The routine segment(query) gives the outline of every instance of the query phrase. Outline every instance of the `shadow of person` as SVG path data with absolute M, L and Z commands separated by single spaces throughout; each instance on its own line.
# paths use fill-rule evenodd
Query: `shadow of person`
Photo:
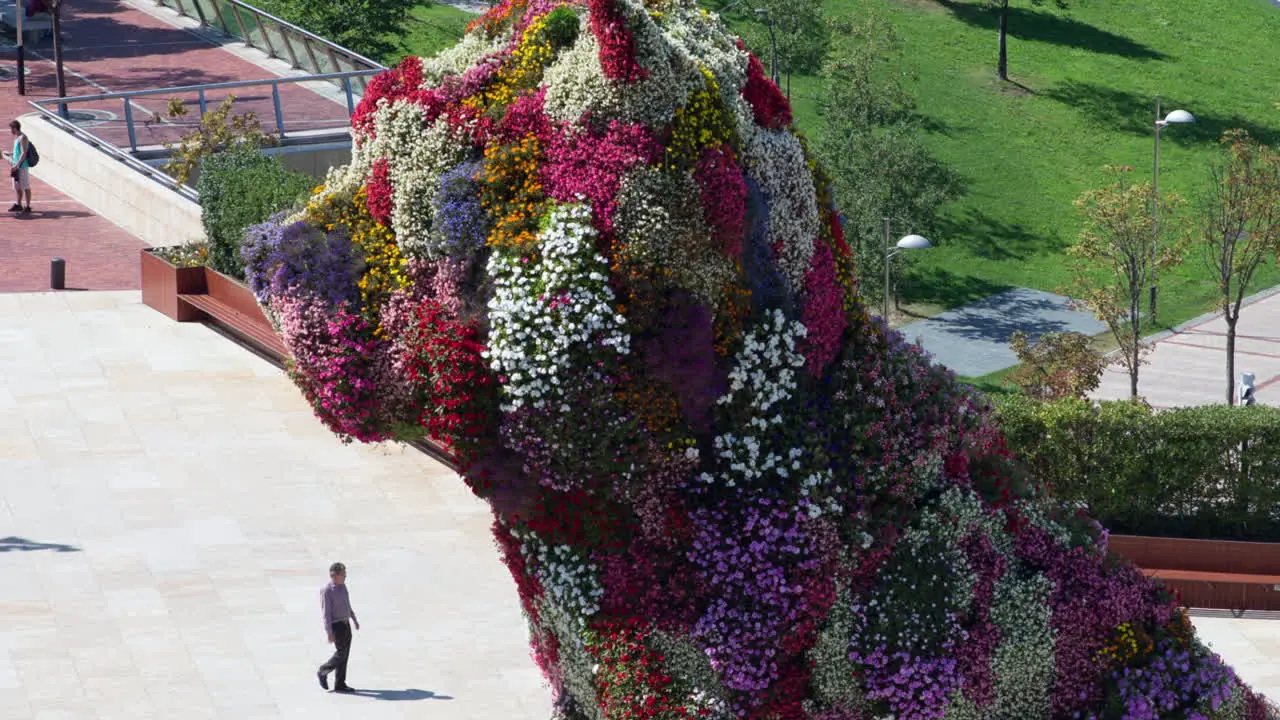
M 20 551 L 25 552 L 29 551 L 50 550 L 57 552 L 80 552 L 79 548 L 73 546 L 55 543 L 41 543 L 18 537 L 12 536 L 0 539 L 0 552 Z
M 431 699 L 440 700 L 453 700 L 451 696 L 439 694 L 432 691 L 417 689 L 391 690 L 365 689 L 356 689 L 352 694 L 358 696 L 363 696 L 385 701 L 411 701 Z

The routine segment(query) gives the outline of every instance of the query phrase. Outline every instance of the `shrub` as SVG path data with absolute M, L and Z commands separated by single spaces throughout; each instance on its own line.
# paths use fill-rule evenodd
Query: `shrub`
M 198 183 L 204 229 L 208 239 L 210 264 L 217 271 L 242 279 L 245 275 L 241 255 L 246 228 L 266 220 L 275 213 L 296 204 L 308 193 L 313 181 L 309 176 L 285 169 L 278 157 L 264 155 L 252 148 L 238 148 L 210 156 L 203 162 Z
M 1082 398 L 1098 387 L 1108 362 L 1105 357 L 1092 348 L 1092 339 L 1077 332 L 1047 333 L 1033 343 L 1023 331 L 1016 331 L 1010 344 L 1022 364 L 1006 378 L 1006 383 L 1017 385 L 1030 397 L 1042 400 L 1058 400 L 1068 398 Z
M 1087 503 L 1091 515 L 1116 532 L 1179 537 L 1255 540 L 1274 540 L 1280 533 L 1280 489 L 1273 480 L 1280 476 L 1280 408 L 1211 406 L 1184 408 L 1158 412 L 1128 401 L 1093 403 L 1076 399 L 1044 403 L 1015 395 L 1000 401 L 996 416 L 1010 448 L 1025 463 L 1034 480 L 1048 485 L 1060 499 Z

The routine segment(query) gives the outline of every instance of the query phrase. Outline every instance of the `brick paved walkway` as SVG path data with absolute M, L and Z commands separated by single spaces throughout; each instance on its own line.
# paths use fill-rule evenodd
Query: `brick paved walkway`
M 80 0 L 68 4 L 63 28 L 68 96 L 162 87 L 269 78 L 270 72 L 120 0 Z M 48 289 L 50 258 L 61 257 L 68 261 L 67 286 L 98 291 L 138 288 L 137 251 L 143 243 L 33 176 L 34 214 L 27 219 L 0 214 L 0 293 Z M 0 118 L 11 118 L 32 112 L 28 100 L 56 97 L 51 46 L 48 40 L 29 48 L 36 54 L 28 59 L 27 97 L 18 96 L 12 49 L 0 49 L 0 69 L 11 70 L 0 83 Z M 345 115 L 344 107 L 295 85 L 282 90 L 287 116 L 297 118 L 288 129 L 306 129 L 319 121 L 331 126 Z M 274 122 L 270 92 L 253 92 L 236 104 L 239 109 L 257 111 L 266 123 Z M 124 140 L 122 123 L 94 128 L 94 132 L 110 139 Z M 12 204 L 10 188 L 6 182 L 0 194 L 0 210 Z M 160 137 L 144 129 L 139 143 L 157 143 Z M 99 108 L 122 116 L 121 103 Z M 57 163 L 57 158 L 44 154 L 42 163 Z M 11 142 L 7 135 L 0 141 L 6 150 Z M 153 109 L 161 109 L 165 102 L 156 100 Z
M 1159 408 L 1225 403 L 1227 386 L 1225 364 L 1226 326 L 1220 315 L 1196 320 L 1155 341 L 1147 363 L 1139 371 L 1139 392 L 1152 405 Z M 1243 308 L 1237 330 L 1235 371 L 1237 382 L 1240 372 L 1255 373 L 1256 398 L 1261 405 L 1280 405 L 1280 292 L 1250 303 Z M 1101 385 L 1092 395 L 1099 399 L 1122 399 L 1129 397 L 1129 380 L 1127 372 L 1119 366 L 1111 366 L 1104 374 Z

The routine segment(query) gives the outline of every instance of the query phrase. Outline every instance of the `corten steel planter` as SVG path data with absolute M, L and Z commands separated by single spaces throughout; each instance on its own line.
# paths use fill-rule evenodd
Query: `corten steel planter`
M 259 303 L 251 290 L 238 280 L 220 273 L 210 267 L 205 267 L 206 294 L 224 304 L 260 326 L 267 331 L 274 334 L 275 330 L 263 312 Z
M 1110 551 L 1130 561 L 1146 574 L 1159 580 L 1178 593 L 1184 606 L 1196 608 L 1225 609 L 1238 613 L 1248 610 L 1280 611 L 1280 543 L 1269 543 L 1111 535 L 1109 542 Z
M 144 304 L 179 322 L 188 322 L 198 320 L 200 316 L 199 311 L 180 301 L 178 295 L 205 293 L 205 267 L 177 267 L 154 253 L 155 248 L 147 248 L 140 251 L 140 268 L 142 297 Z

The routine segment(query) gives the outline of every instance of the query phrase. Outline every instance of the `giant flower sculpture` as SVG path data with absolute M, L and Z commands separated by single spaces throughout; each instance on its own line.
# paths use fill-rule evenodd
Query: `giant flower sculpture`
M 1268 707 L 1203 645 L 1169 593 L 1107 554 L 1104 530 L 1023 483 L 981 401 L 863 309 L 830 188 L 775 85 L 717 18 L 682 0 L 508 0 L 475 22 L 459 45 L 430 60 L 410 58 L 372 82 L 353 120 L 355 148 L 351 165 L 333 171 L 302 212 L 251 229 L 244 254 L 250 282 L 292 352 L 291 375 L 325 423 L 343 438 L 368 442 L 428 437 L 457 456 L 464 481 L 494 509 L 493 531 L 529 622 L 531 652 L 555 692 L 555 713 L 576 720 L 738 718 L 769 720 L 1143 718 L 1264 719 Z

